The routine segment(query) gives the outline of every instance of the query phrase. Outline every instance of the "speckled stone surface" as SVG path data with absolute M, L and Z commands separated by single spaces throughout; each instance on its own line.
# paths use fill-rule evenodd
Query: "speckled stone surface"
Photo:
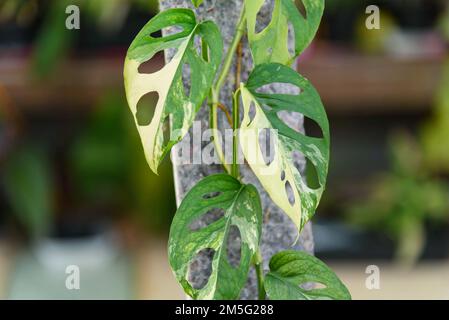
M 242 166 L 241 170 L 245 182 L 254 184 L 260 190 L 264 216 L 264 222 L 261 248 L 264 261 L 264 269 L 268 271 L 268 263 L 271 256 L 280 251 L 287 249 L 305 250 L 311 253 L 313 252 L 313 237 L 310 223 L 306 225 L 297 242 L 297 232 L 295 227 L 285 214 L 275 205 L 264 191 L 257 179 L 247 166 Z M 212 20 L 220 27 L 226 49 L 230 45 L 243 0 L 204 0 L 203 4 L 196 11 L 199 20 Z M 173 148 L 172 153 L 176 191 L 178 205 L 188 191 L 203 177 L 223 171 L 219 166 L 199 165 L 191 164 L 187 165 L 178 163 L 176 155 L 179 151 L 179 145 Z M 210 262 L 211 252 L 202 252 L 191 265 L 190 281 L 196 287 L 200 287 L 205 284 L 210 273 Z M 241 299 L 257 299 L 257 288 L 255 272 L 251 270 L 249 280 L 241 295 Z M 231 72 L 221 93 L 221 100 L 225 105 L 230 106 L 232 101 L 231 96 L 234 84 L 234 72 Z M 251 55 L 246 40 L 243 39 L 244 45 L 243 56 L 242 81 L 246 80 L 252 67 Z M 160 5 L 161 10 L 177 7 L 190 8 L 194 9 L 190 0 L 161 0 Z M 271 16 L 271 10 L 274 0 L 266 2 L 259 15 L 259 22 L 263 25 L 267 25 Z M 229 254 L 232 259 L 238 259 L 238 252 L 237 247 L 240 240 L 238 232 L 234 232 L 231 236 Z M 286 115 L 284 119 L 293 127 L 303 130 L 303 117 Z M 202 131 L 208 128 L 208 115 L 207 108 L 203 108 L 197 116 L 197 120 L 201 120 Z M 199 154 L 200 149 L 209 143 L 193 144 L 192 153 Z M 223 129 L 228 127 L 224 115 L 220 113 L 219 124 Z M 303 158 L 297 157 L 298 166 L 304 169 L 305 162 Z M 167 59 L 171 58 L 172 53 L 169 49 L 166 53 Z M 288 92 L 289 88 L 282 88 L 284 92 Z

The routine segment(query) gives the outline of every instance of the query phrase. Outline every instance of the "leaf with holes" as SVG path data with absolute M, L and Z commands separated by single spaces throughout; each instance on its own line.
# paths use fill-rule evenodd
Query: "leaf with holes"
M 148 22 L 135 38 L 127 53 L 124 70 L 125 87 L 128 103 L 135 120 L 143 145 L 147 161 L 151 169 L 155 172 L 165 155 L 170 151 L 171 147 L 181 140 L 192 124 L 196 114 L 210 89 L 217 70 L 220 65 L 223 47 L 221 35 L 215 24 L 209 21 L 197 23 L 194 13 L 187 9 L 172 9 L 160 13 Z M 148 74 L 139 72 L 139 67 L 153 57 L 157 53 L 170 48 L 177 50 L 172 60 L 159 71 Z M 152 93 L 157 93 L 158 100 L 151 123 L 140 123 L 138 116 L 138 104 L 142 97 Z M 209 61 L 205 61 L 195 46 L 195 38 L 202 38 L 203 50 L 208 50 Z M 168 35 L 164 37 L 156 37 L 154 34 L 171 27 L 182 29 L 177 33 Z M 191 75 L 190 88 L 185 88 L 183 80 L 183 70 L 190 67 Z M 164 128 L 169 120 L 171 129 Z
M 192 0 L 193 5 L 198 8 L 200 4 L 201 5 L 203 2 L 203 0 Z
M 270 270 L 265 279 L 265 287 L 268 297 L 272 300 L 316 300 L 320 299 L 347 300 L 351 299 L 350 293 L 334 272 L 328 266 L 318 259 L 301 251 L 294 251 L 290 250 L 275 254 L 271 259 L 269 264 Z M 323 288 L 312 288 L 310 290 L 303 288 L 312 284 L 318 285 Z
M 267 27 L 259 32 L 256 28 L 258 24 L 258 14 L 266 0 L 245 0 L 248 33 L 248 37 L 255 65 L 271 62 L 275 62 L 285 64 L 291 64 L 295 58 L 301 54 L 305 48 L 309 46 L 317 31 L 324 11 L 324 0 L 274 0 L 275 2 L 271 20 Z M 294 48 L 289 51 L 288 41 L 289 27 L 294 33 Z M 297 6 L 302 1 L 304 8 L 305 18 Z
M 272 199 L 292 220 L 300 230 L 315 212 L 325 187 L 328 169 L 330 140 L 329 133 L 329 126 L 324 107 L 318 94 L 309 81 L 304 78 L 291 69 L 280 64 L 265 64 L 256 67 L 250 76 L 246 85 L 242 84 L 241 89 L 244 112 L 244 116 L 239 133 L 241 149 L 250 167 Z M 312 120 L 319 126 L 322 132 L 322 137 L 316 137 L 308 136 L 295 130 L 282 120 L 283 113 L 299 113 Z M 318 186 L 313 185 L 303 176 L 295 165 L 294 156 L 297 152 L 303 155 L 315 169 Z M 267 151 L 259 137 L 261 130 L 269 130 L 273 139 L 271 154 L 275 151 L 270 162 L 265 159 L 262 150 Z M 280 84 L 292 86 L 298 90 L 298 94 L 263 93 L 265 87 Z
M 237 299 L 246 282 L 251 260 L 259 245 L 261 233 L 262 221 L 261 204 L 257 189 L 251 185 L 243 185 L 233 177 L 225 174 L 208 176 L 191 189 L 182 202 L 175 216 L 170 230 L 169 247 L 169 258 L 172 269 L 178 281 L 182 286 L 187 294 L 196 299 Z M 215 250 L 211 265 L 212 271 L 207 283 L 202 289 L 195 289 L 188 281 L 189 266 L 198 253 L 205 249 Z M 227 253 L 227 241 L 232 227 L 236 227 L 240 233 L 240 262 L 235 266 L 229 261 Z M 192 230 L 192 225 L 205 217 L 209 212 L 222 211 L 224 216 L 198 230 Z

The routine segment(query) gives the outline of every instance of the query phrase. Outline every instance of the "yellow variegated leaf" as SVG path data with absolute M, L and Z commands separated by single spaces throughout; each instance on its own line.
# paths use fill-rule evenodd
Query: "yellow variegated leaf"
M 136 37 L 130 47 L 127 54 L 124 68 L 125 88 L 129 107 L 134 116 L 136 125 L 142 141 L 147 161 L 151 169 L 155 172 L 163 158 L 170 150 L 173 145 L 180 141 L 187 132 L 192 124 L 196 114 L 210 89 L 221 60 L 223 46 L 220 32 L 214 23 L 209 21 L 197 23 L 194 13 L 187 9 L 171 9 L 159 14 L 149 21 Z M 176 49 L 176 53 L 172 60 L 159 71 L 148 74 L 139 72 L 140 65 L 149 60 L 157 53 L 170 48 Z M 138 104 L 144 95 L 155 92 L 158 94 L 158 101 L 150 124 L 143 124 L 138 122 Z M 163 29 L 169 27 L 178 27 L 182 31 L 163 37 L 152 36 Z M 186 65 L 190 68 L 190 92 L 187 92 L 183 82 L 183 69 Z M 200 37 L 203 48 L 208 53 L 208 60 L 205 59 L 195 46 L 195 37 Z M 170 123 L 170 131 L 164 136 L 164 126 L 168 119 Z
M 323 193 L 327 175 L 329 158 L 329 127 L 325 111 L 318 94 L 308 81 L 293 70 L 280 64 L 264 64 L 257 67 L 250 76 L 246 85 L 241 85 L 241 91 L 244 110 L 244 116 L 240 131 L 240 143 L 242 151 L 250 167 L 272 199 L 291 219 L 300 230 L 313 215 Z M 310 137 L 296 131 L 283 122 L 279 114 L 283 112 L 295 112 L 300 113 L 317 123 L 322 130 L 323 138 Z M 315 188 L 311 187 L 295 166 L 294 159 L 295 152 L 299 152 L 309 160 L 309 164 L 315 167 L 319 186 Z M 259 91 L 263 86 L 281 83 L 293 85 L 301 89 L 299 94 L 264 93 Z M 273 139 L 274 155 L 268 164 L 261 150 L 267 150 L 260 142 L 259 134 L 261 130 L 270 130 Z

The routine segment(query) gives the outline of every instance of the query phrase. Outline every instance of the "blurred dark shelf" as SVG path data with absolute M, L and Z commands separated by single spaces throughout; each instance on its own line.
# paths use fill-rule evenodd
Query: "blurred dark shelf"
M 117 90 L 122 90 L 123 86 L 122 73 L 123 61 L 119 55 L 111 56 L 70 59 L 60 64 L 52 75 L 43 79 L 33 76 L 30 58 L 26 55 L 0 55 L 0 83 L 9 95 L 15 106 L 22 111 L 36 113 L 76 111 L 92 107 L 98 98 L 108 89 Z
M 344 224 L 334 219 L 321 219 L 316 220 L 313 227 L 315 243 L 315 252 L 318 257 L 325 260 L 359 260 L 366 261 L 367 259 L 382 260 L 392 260 L 394 257 L 396 244 L 388 235 L 378 230 L 365 230 L 348 224 Z M 449 240 L 448 225 L 437 226 L 425 223 L 424 227 L 426 231 L 425 243 L 422 254 L 420 256 L 420 261 L 439 260 L 447 260 L 449 256 Z
M 434 96 L 440 82 L 444 57 L 426 57 L 400 58 L 381 56 L 366 56 L 349 52 L 337 53 L 326 50 L 316 50 L 311 58 L 299 64 L 299 72 L 310 80 L 320 93 L 327 110 L 331 114 L 351 114 L 355 115 L 372 114 L 382 115 L 414 113 L 426 111 L 431 107 L 434 100 Z
M 330 114 L 375 114 L 380 115 L 414 113 L 426 111 L 431 107 L 435 91 L 439 83 L 443 61 L 443 57 L 407 58 L 397 58 L 378 56 L 364 56 L 346 52 L 334 52 L 334 50 L 315 49 L 310 57 L 299 64 L 299 71 L 310 80 L 318 90 Z M 74 58 L 62 63 L 55 73 L 48 79 L 33 79 L 30 75 L 30 58 L 26 55 L 16 55 L 9 53 L 0 53 L 0 83 L 10 95 L 17 108 L 26 112 L 75 111 L 91 107 L 106 89 L 123 90 L 122 66 L 124 54 L 100 55 L 93 57 Z M 161 58 L 157 57 L 155 63 L 162 63 Z

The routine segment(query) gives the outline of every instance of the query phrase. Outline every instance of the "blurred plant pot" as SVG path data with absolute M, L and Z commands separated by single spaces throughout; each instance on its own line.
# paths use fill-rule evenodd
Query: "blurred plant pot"
M 83 224 L 75 227 L 55 226 L 55 231 L 49 236 L 34 239 L 32 243 L 18 254 L 11 274 L 8 278 L 9 282 L 7 295 L 8 299 L 71 299 L 132 299 L 134 287 L 131 261 L 122 249 L 113 228 L 107 224 Z
M 88 268 L 97 269 L 110 264 L 118 257 L 120 250 L 117 236 L 111 226 L 107 224 L 95 223 L 84 224 L 70 223 L 56 224 L 53 231 L 50 235 L 34 241 L 32 245 L 32 251 L 42 266 L 49 270 L 60 270 L 70 265 L 82 266 Z

